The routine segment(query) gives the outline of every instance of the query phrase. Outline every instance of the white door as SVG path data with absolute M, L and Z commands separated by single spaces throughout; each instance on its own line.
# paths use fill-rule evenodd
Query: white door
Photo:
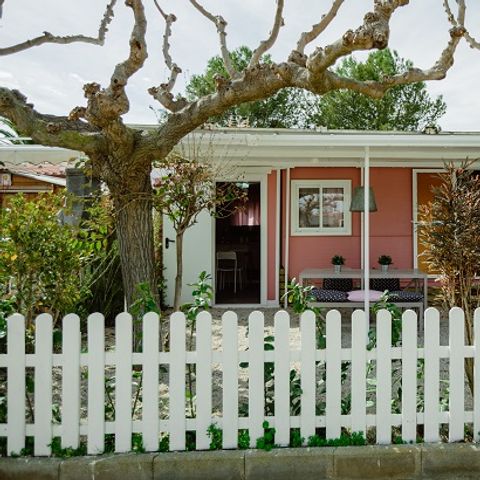
M 212 267 L 212 253 L 213 249 L 212 230 L 212 217 L 207 211 L 203 211 L 198 217 L 198 222 L 186 231 L 184 235 L 183 250 L 183 277 L 182 298 L 181 303 L 186 303 L 192 301 L 191 291 L 193 289 L 187 285 L 196 282 L 200 273 L 204 271 L 213 276 Z M 167 238 L 170 240 L 175 240 L 176 235 L 171 222 L 166 215 L 163 217 L 164 223 L 163 233 L 164 237 L 163 248 L 163 254 L 165 270 L 164 273 L 167 286 L 166 300 L 168 305 L 173 306 L 176 270 L 176 243 L 167 242 Z

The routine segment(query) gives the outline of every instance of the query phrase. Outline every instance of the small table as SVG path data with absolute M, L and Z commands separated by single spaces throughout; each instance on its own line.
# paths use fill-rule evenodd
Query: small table
M 390 269 L 385 272 L 381 270 L 373 269 L 369 269 L 369 277 L 375 279 L 390 279 L 388 278 L 404 279 L 423 280 L 423 297 L 424 309 L 427 308 L 428 282 L 428 278 L 427 274 L 417 269 Z M 322 269 L 314 268 L 302 270 L 299 276 L 299 281 L 300 285 L 303 285 L 305 279 L 323 279 L 327 278 L 338 279 L 364 279 L 364 273 L 363 269 L 342 268 L 341 272 L 336 272 L 331 268 Z

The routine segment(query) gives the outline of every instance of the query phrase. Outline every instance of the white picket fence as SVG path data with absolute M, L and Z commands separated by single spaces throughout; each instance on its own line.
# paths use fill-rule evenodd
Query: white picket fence
M 223 430 L 223 448 L 237 448 L 239 429 L 248 429 L 252 448 L 263 433 L 262 423 L 266 420 L 276 429 L 275 444 L 288 446 L 291 428 L 299 428 L 302 437 L 308 439 L 320 426 L 325 428 L 327 439 L 339 438 L 342 427 L 359 432 L 375 426 L 377 444 L 389 444 L 392 438 L 392 426 L 401 426 L 401 436 L 405 442 L 416 442 L 417 425 L 423 424 L 425 442 L 440 441 L 440 424 L 448 424 L 448 442 L 463 440 L 465 424 L 472 424 L 477 441 L 480 429 L 480 382 L 475 382 L 473 410 L 465 411 L 464 358 L 474 358 L 476 379 L 480 372 L 480 340 L 472 346 L 464 346 L 464 312 L 456 307 L 449 313 L 449 345 L 440 346 L 439 311 L 429 308 L 424 315 L 425 346 L 419 348 L 417 338 L 417 316 L 412 310 L 403 314 L 402 347 L 391 347 L 391 320 L 388 311 L 380 311 L 377 318 L 377 347 L 368 351 L 366 347 L 367 324 L 363 311 L 354 311 L 351 320 L 351 348 L 342 348 L 341 316 L 337 310 L 328 311 L 326 322 L 326 349 L 316 349 L 315 317 L 312 312 L 303 313 L 300 320 L 301 348 L 294 351 L 289 344 L 290 320 L 288 312 L 276 312 L 274 323 L 274 350 L 264 351 L 264 318 L 262 312 L 252 312 L 248 324 L 248 350 L 239 351 L 237 314 L 227 311 L 222 318 L 222 350 L 212 350 L 212 320 L 209 313 L 203 312 L 197 318 L 195 351 L 186 351 L 186 321 L 183 313 L 174 313 L 170 320 L 170 352 L 159 352 L 159 320 L 155 313 L 147 313 L 143 320 L 143 352 L 132 352 L 132 317 L 126 313 L 119 314 L 116 321 L 114 351 L 105 351 L 104 318 L 99 312 L 88 317 L 88 352 L 81 352 L 80 318 L 72 313 L 63 319 L 62 353 L 52 353 L 52 318 L 45 313 L 36 319 L 35 354 L 25 354 L 25 320 L 17 313 L 8 319 L 7 354 L 0 354 L 0 368 L 7 369 L 8 422 L 0 425 L 0 437 L 7 437 L 7 453 L 17 453 L 24 447 L 26 436 L 34 436 L 34 454 L 40 456 L 50 455 L 52 437 L 61 437 L 62 447 L 78 447 L 81 436 L 86 438 L 89 454 L 103 453 L 105 434 L 114 434 L 116 452 L 131 451 L 132 433 L 142 433 L 145 451 L 158 451 L 160 434 L 169 434 L 169 450 L 185 450 L 186 431 L 196 431 L 196 449 L 209 449 L 208 426 L 214 423 Z M 104 387 L 106 366 L 115 367 L 115 422 L 105 422 L 105 396 Z M 143 372 L 143 398 L 141 419 L 132 419 L 132 368 L 139 364 Z M 186 418 L 186 364 L 196 364 L 196 418 Z M 275 370 L 274 396 L 275 416 L 265 416 L 264 362 L 273 362 Z M 301 413 L 297 416 L 290 415 L 290 392 L 289 373 L 293 364 L 298 366 L 301 379 Z M 53 367 L 62 367 L 61 424 L 52 421 L 52 371 Z M 341 415 L 341 363 L 351 361 L 351 413 Z M 316 416 L 317 362 L 326 362 L 326 415 Z M 162 364 L 169 365 L 168 419 L 161 419 L 159 413 L 159 369 Z M 392 413 L 392 361 L 401 361 L 402 390 L 401 413 Z M 222 412 L 220 416 L 212 415 L 212 364 L 221 364 Z M 34 367 L 34 423 L 28 425 L 25 404 L 25 373 L 27 367 Z M 248 361 L 248 416 L 239 416 L 239 365 Z M 440 411 L 440 361 L 443 357 L 449 359 L 449 411 Z M 367 364 L 376 360 L 375 413 L 367 413 Z M 81 369 L 87 367 L 88 404 L 86 418 L 81 418 Z M 424 389 L 424 411 L 417 411 L 418 384 Z M 424 380 L 417 380 L 417 359 L 424 359 Z M 480 339 L 480 313 L 478 309 L 475 314 L 475 338 Z

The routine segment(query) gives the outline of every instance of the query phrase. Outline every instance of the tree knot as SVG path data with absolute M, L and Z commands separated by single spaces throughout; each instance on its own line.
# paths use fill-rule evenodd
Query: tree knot
M 100 84 L 99 84 L 95 82 L 91 82 L 93 83 L 89 83 L 85 84 L 83 88 L 85 97 L 88 98 L 95 95 L 99 92 L 101 88 Z

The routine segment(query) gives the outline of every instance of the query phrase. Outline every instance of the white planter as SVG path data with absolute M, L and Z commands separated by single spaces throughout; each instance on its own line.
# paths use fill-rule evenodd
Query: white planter
M 340 273 L 341 271 L 342 265 L 334 265 L 334 272 L 336 273 Z
M 388 272 L 389 266 L 390 265 L 381 265 L 381 271 L 384 272 Z

